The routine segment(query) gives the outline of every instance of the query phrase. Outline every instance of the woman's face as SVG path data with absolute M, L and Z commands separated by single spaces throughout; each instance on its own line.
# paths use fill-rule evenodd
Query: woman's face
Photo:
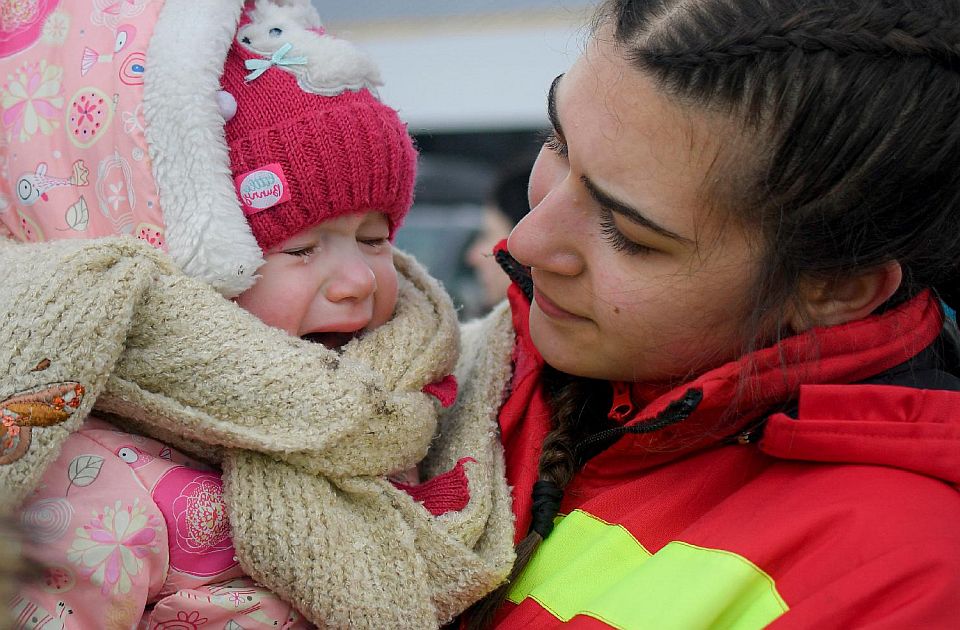
M 530 213 L 512 232 L 508 245 L 513 256 L 532 269 L 535 293 L 530 315 L 531 338 L 548 363 L 563 372 L 592 378 L 633 381 L 663 381 L 687 377 L 733 358 L 740 346 L 739 326 L 748 310 L 747 293 L 758 263 L 745 230 L 724 210 L 710 207 L 706 185 L 719 183 L 726 172 L 718 163 L 725 119 L 682 109 L 660 93 L 651 80 L 627 64 L 613 44 L 597 40 L 551 90 L 549 107 L 555 135 L 541 151 L 530 178 Z

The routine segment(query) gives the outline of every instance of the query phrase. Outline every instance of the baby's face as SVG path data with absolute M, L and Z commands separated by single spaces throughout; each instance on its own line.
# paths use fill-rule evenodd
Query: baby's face
M 237 298 L 237 303 L 269 325 L 282 329 L 293 336 L 306 337 L 330 347 L 338 347 L 360 332 L 378 327 L 391 318 L 397 301 L 398 285 L 397 273 L 393 263 L 388 221 L 382 213 L 368 212 L 335 218 L 302 231 L 267 252 L 256 284 Z

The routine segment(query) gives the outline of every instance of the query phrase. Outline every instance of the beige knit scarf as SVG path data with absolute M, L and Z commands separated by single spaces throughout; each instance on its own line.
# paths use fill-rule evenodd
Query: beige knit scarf
M 23 245 L 0 240 L 0 367 L 0 413 L 4 422 L 0 452 L 0 508 L 17 506 L 35 487 L 64 442 L 94 406 L 124 426 L 223 465 L 225 492 L 239 562 L 250 575 L 298 607 L 312 621 L 326 627 L 435 627 L 446 622 L 502 581 L 512 562 L 512 519 L 494 421 L 508 373 L 509 344 L 483 369 L 482 387 L 467 386 L 446 422 L 437 428 L 437 402 L 420 390 L 450 373 L 457 359 L 458 330 L 452 306 L 442 289 L 403 253 L 394 257 L 401 276 L 400 300 L 394 320 L 336 352 L 271 329 L 203 284 L 182 274 L 163 255 L 130 238 Z M 465 508 L 436 517 L 383 476 L 419 462 L 425 479 L 446 472 L 465 456 L 470 499 Z

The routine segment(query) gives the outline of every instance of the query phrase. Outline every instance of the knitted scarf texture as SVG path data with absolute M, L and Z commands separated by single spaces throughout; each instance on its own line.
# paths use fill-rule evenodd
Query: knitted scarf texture
M 0 237 L 0 392 L 7 442 L 0 456 L 0 510 L 14 510 L 33 490 L 65 440 L 92 410 L 126 429 L 156 438 L 221 467 L 237 557 L 246 573 L 292 603 L 317 625 L 340 628 L 438 627 L 502 582 L 513 562 L 513 524 L 495 418 L 510 371 L 510 332 L 493 341 L 503 352 L 470 341 L 456 374 L 462 388 L 456 404 L 440 416 L 438 401 L 420 390 L 455 371 L 459 333 L 454 310 L 442 288 L 404 253 L 394 255 L 401 279 L 398 308 L 391 322 L 349 343 L 339 352 L 289 336 L 258 321 L 203 282 L 184 275 L 161 253 L 130 238 L 17 245 Z M 384 476 L 417 464 L 425 481 L 457 469 L 467 480 L 463 508 L 435 515 Z

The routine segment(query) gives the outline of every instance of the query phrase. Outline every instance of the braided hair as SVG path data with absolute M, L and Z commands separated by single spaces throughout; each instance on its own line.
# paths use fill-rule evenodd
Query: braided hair
M 610 401 L 601 382 L 569 376 L 546 365 L 543 377 L 544 387 L 551 404 L 551 431 L 545 436 L 538 465 L 539 479 L 533 490 L 533 518 L 530 532 L 516 545 L 517 558 L 507 581 L 467 612 L 467 628 L 485 628 L 490 625 L 496 612 L 507 596 L 510 586 L 526 565 L 540 544 L 551 533 L 553 521 L 559 510 L 563 490 L 583 463 L 583 455 L 577 450 L 584 438 L 596 431 L 596 417 L 604 418 Z
M 930 286 L 952 301 L 960 284 L 960 159 L 960 4 L 942 0 L 712 0 L 697 2 L 650 0 L 643 2 L 612 1 L 603 6 L 598 23 L 610 23 L 627 59 L 639 70 L 655 78 L 660 88 L 683 106 L 729 114 L 742 138 L 735 158 L 740 177 L 720 178 L 729 189 L 708 191 L 711 198 L 725 201 L 740 221 L 759 227 L 765 259 L 755 280 L 753 315 L 745 320 L 742 337 L 749 345 L 766 323 L 781 321 L 787 308 L 800 306 L 795 300 L 801 279 L 839 280 L 896 259 L 903 269 L 904 281 L 890 304 L 899 303 Z
M 595 36 L 611 36 L 628 63 L 649 77 L 682 108 L 725 114 L 735 130 L 721 177 L 712 177 L 705 197 L 760 234 L 763 257 L 752 286 L 755 302 L 742 324 L 743 354 L 754 350 L 761 330 L 778 330 L 789 308 L 803 314 L 797 296 L 801 280 L 840 280 L 895 260 L 903 270 L 902 286 L 885 307 L 902 302 L 925 288 L 934 288 L 955 307 L 960 288 L 960 3 L 950 0 L 607 0 L 599 9 L 594 25 Z M 547 510 L 559 505 L 554 488 L 562 490 L 585 461 L 577 443 L 603 428 L 606 418 L 598 383 L 553 373 L 547 393 L 553 404 L 553 429 L 544 441 L 540 463 L 539 497 L 534 497 L 535 523 L 545 522 Z M 467 617 L 471 628 L 488 627 L 507 594 L 506 584 L 477 605 Z M 549 529 L 538 527 L 519 543 L 511 580 L 518 576 Z

